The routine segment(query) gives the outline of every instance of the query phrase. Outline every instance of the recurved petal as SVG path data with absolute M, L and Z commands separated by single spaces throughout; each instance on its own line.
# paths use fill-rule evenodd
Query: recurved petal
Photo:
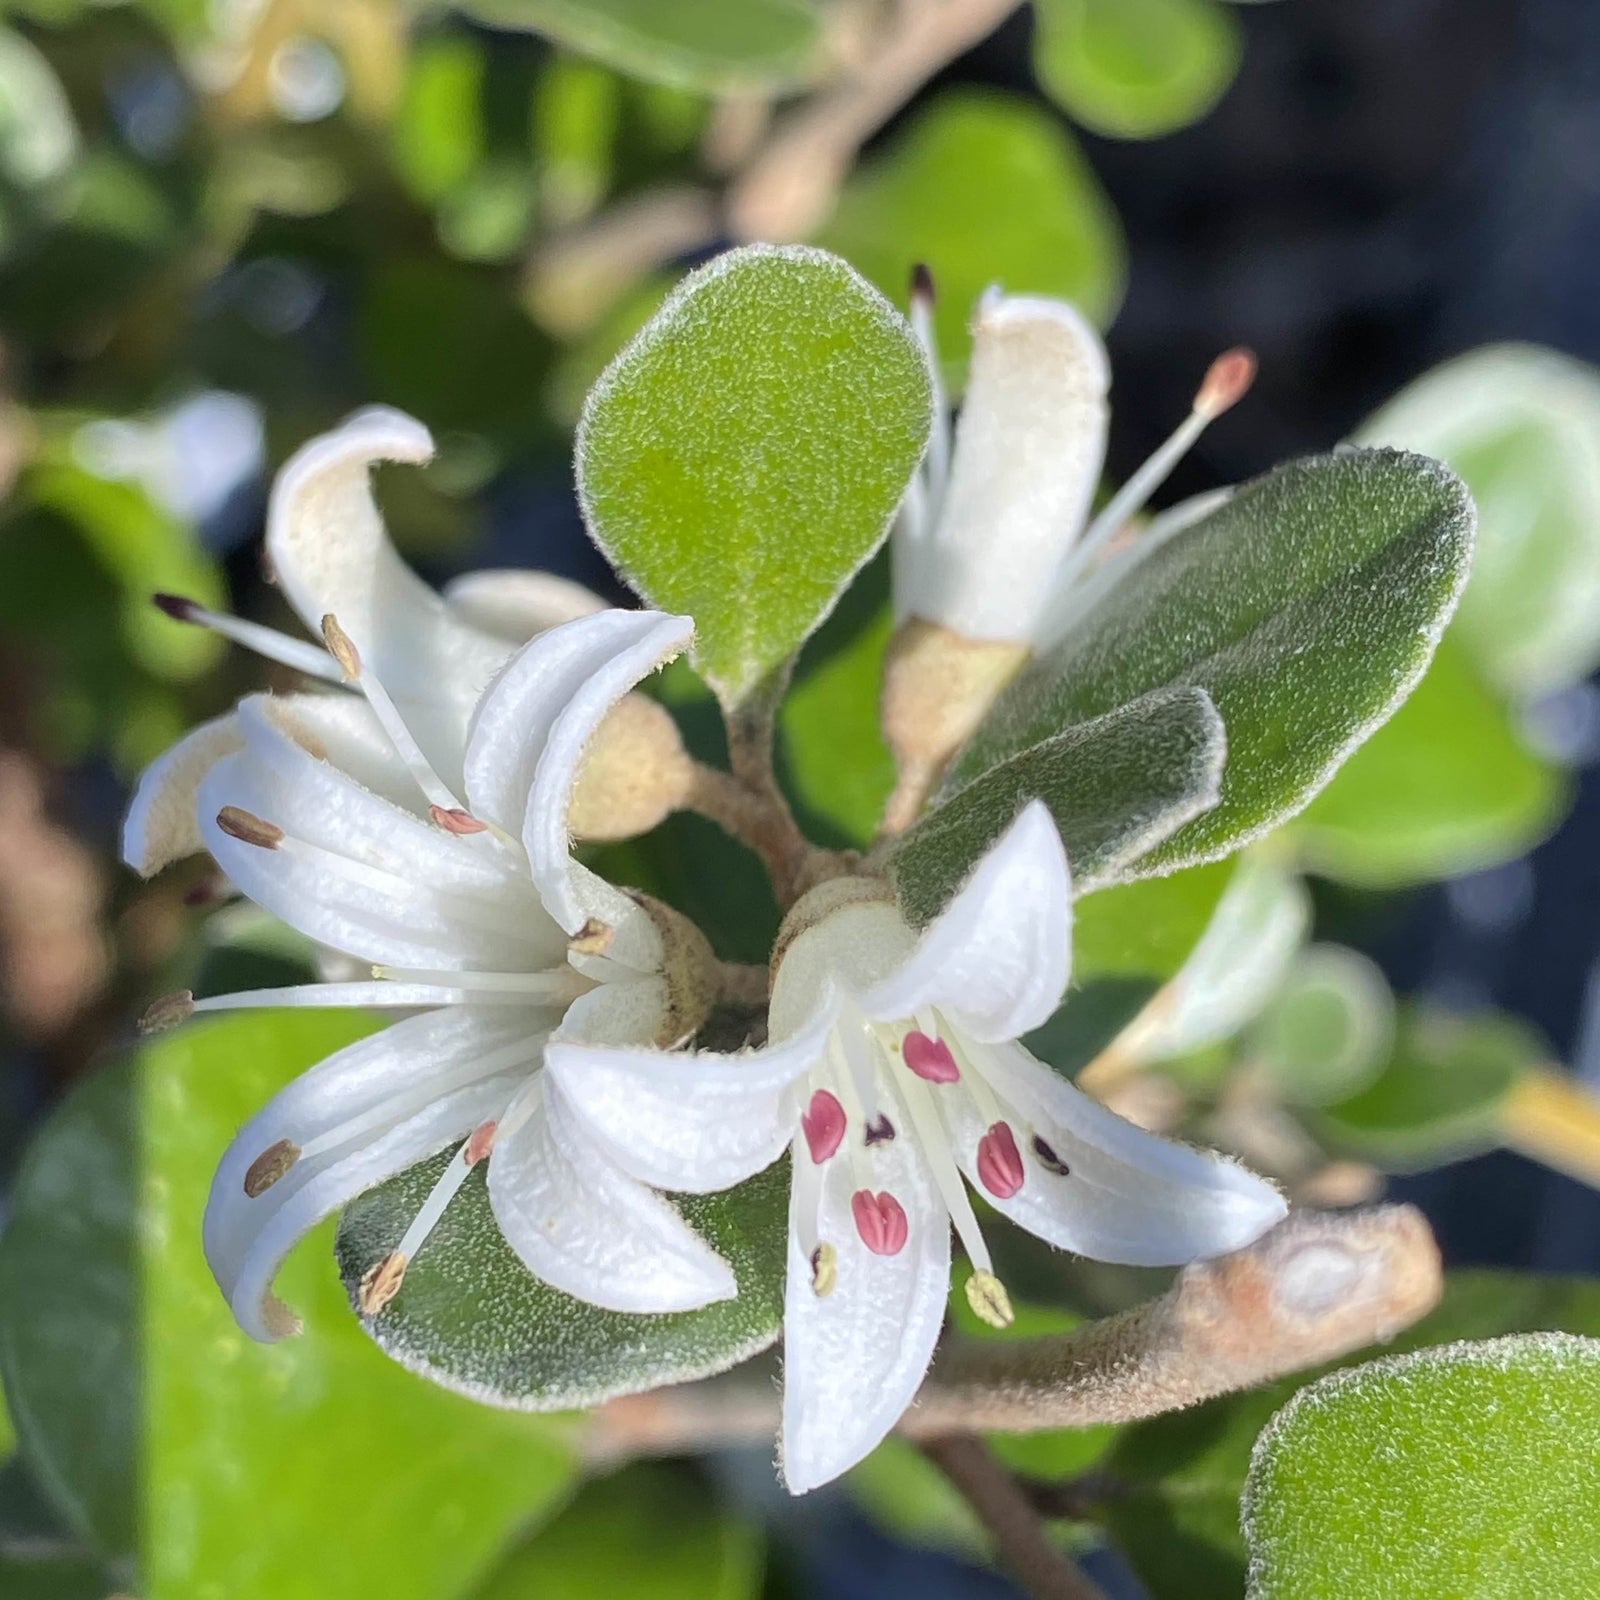
M 467 798 L 473 812 L 522 838 L 543 903 L 569 934 L 576 934 L 593 919 L 617 930 L 642 921 L 631 901 L 571 859 L 567 821 L 572 792 L 587 744 L 611 707 L 645 677 L 685 647 L 693 632 L 692 619 L 655 612 L 607 610 L 559 626 L 530 641 L 508 664 L 478 708 L 473 721 L 466 757 Z M 626 963 L 632 952 L 619 946 L 605 952 Z
M 799 1118 L 791 1087 L 823 1056 L 838 1007 L 830 1002 L 803 1030 L 768 1048 L 731 1055 L 612 1047 L 555 1039 L 547 1049 L 547 1070 L 602 1149 L 624 1171 L 645 1183 L 677 1192 L 705 1193 L 727 1188 L 772 1164 L 794 1136 Z
M 1070 979 L 1072 912 L 1070 872 L 1058 831 L 1044 803 L 1034 800 L 980 860 L 965 885 L 923 933 L 914 951 L 898 970 L 867 992 L 861 1004 L 871 1018 L 886 1021 L 910 1018 L 921 1008 L 936 1007 L 961 1020 L 966 1032 L 983 1041 L 1011 1040 L 1041 1025 L 1055 1011 Z
M 155 760 L 142 774 L 125 819 L 122 838 L 122 859 L 142 876 L 149 878 L 170 863 L 205 849 L 198 818 L 197 797 L 198 786 L 219 758 L 240 748 L 244 741 L 234 714 L 230 713 L 197 726 Z
M 551 573 L 522 569 L 488 569 L 465 574 L 448 583 L 442 592 L 447 603 L 461 620 L 512 645 L 521 645 L 553 627 L 606 609 L 606 601 L 582 584 Z
M 355 1196 L 465 1135 L 478 1124 L 501 1113 L 537 1063 L 540 1044 L 554 1018 L 548 1013 L 521 1012 L 515 1019 L 462 1007 L 409 1017 L 324 1059 L 281 1091 L 241 1131 L 222 1159 L 206 1207 L 202 1236 L 209 1266 L 242 1327 L 257 1340 L 270 1341 L 296 1330 L 296 1318 L 271 1293 L 281 1263 L 304 1233 Z
M 1039 297 L 1005 296 L 991 290 L 979 304 L 969 382 L 957 427 L 944 503 L 930 530 L 913 539 L 898 538 L 894 550 L 897 607 L 905 614 L 920 616 L 975 639 L 1029 640 L 1049 600 L 1059 566 L 1081 529 L 1102 469 L 1107 421 L 1108 362 L 1097 334 L 1068 303 Z
M 448 784 L 459 781 L 462 747 L 472 706 L 508 653 L 508 645 L 464 621 L 402 561 L 390 541 L 372 494 L 370 470 L 380 462 L 425 463 L 433 454 L 432 438 L 421 423 L 390 407 L 374 406 L 356 412 L 336 429 L 307 443 L 286 463 L 275 481 L 268 513 L 266 551 L 287 598 L 313 633 L 319 634 L 323 615 L 333 613 L 400 709 L 411 731 Z
M 827 1163 L 815 1236 L 835 1252 L 831 1290 L 822 1296 L 813 1288 L 813 1264 L 800 1240 L 809 1236 L 800 1210 L 809 1201 L 802 1185 L 792 1191 L 785 1315 L 784 1399 L 780 1466 L 789 1490 L 799 1495 L 832 1480 L 869 1454 L 896 1424 L 916 1394 L 932 1358 L 944 1314 L 950 1278 L 949 1219 L 914 1140 L 906 1136 L 872 1149 L 871 1176 L 874 1194 L 890 1193 L 907 1216 L 905 1245 L 894 1255 L 875 1254 L 862 1240 L 851 1205 L 856 1186 L 850 1162 L 839 1158 Z M 803 1143 L 796 1145 L 796 1162 L 808 1159 Z
M 1287 1214 L 1285 1199 L 1268 1183 L 1228 1158 L 1154 1135 L 1115 1115 L 1015 1044 L 984 1050 L 985 1076 L 1017 1116 L 1013 1131 L 1025 1172 L 1021 1189 L 1004 1199 L 983 1186 L 976 1156 L 987 1122 L 964 1094 L 942 1103 L 952 1116 L 955 1152 L 970 1181 L 1007 1217 L 1050 1243 L 1096 1260 L 1142 1266 L 1177 1265 L 1243 1248 Z
M 491 1204 L 502 1232 L 531 1272 L 546 1282 L 590 1304 L 628 1313 L 660 1313 L 689 1310 L 737 1295 L 737 1284 L 729 1265 L 700 1239 L 668 1202 L 615 1167 L 565 1103 L 560 1090 L 541 1073 L 506 1114 L 489 1163 L 488 1186 Z

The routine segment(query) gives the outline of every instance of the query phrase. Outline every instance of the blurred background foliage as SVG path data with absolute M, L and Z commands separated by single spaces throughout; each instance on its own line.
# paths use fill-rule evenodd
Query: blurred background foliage
M 1475 581 L 1418 693 L 1299 820 L 1239 863 L 1083 905 L 1081 991 L 1039 1048 L 1141 1120 L 1226 1144 L 1323 1204 L 1394 1191 L 1424 1202 L 1455 1263 L 1595 1270 L 1600 1202 L 1548 1168 L 1594 1176 L 1583 1085 L 1600 1079 L 1594 916 L 1600 702 L 1600 390 L 1591 278 L 1600 185 L 1586 165 L 1535 156 L 1593 145 L 1600 27 L 1581 0 L 1224 3 L 1208 0 L 490 0 L 448 8 L 382 0 L 16 0 L 0 7 L 0 1367 L 0 1593 L 18 1600 L 314 1600 L 371 1590 L 404 1600 L 1001 1593 L 969 1515 L 917 1454 L 892 1441 L 836 1495 L 787 1504 L 761 1451 L 616 1470 L 586 1462 L 576 1420 L 500 1414 L 425 1385 L 382 1357 L 344 1307 L 327 1230 L 289 1268 L 306 1338 L 262 1352 L 235 1329 L 199 1255 L 198 1214 L 215 1157 L 244 1116 L 350 1026 L 318 1016 L 233 1020 L 127 1052 L 138 1003 L 183 981 L 214 991 L 303 973 L 313 953 L 246 907 L 198 916 L 199 866 L 141 889 L 114 867 L 116 821 L 131 777 L 179 732 L 262 680 L 260 666 L 148 606 L 156 589 L 284 622 L 255 554 L 270 471 L 295 445 L 369 399 L 408 408 L 436 432 L 436 463 L 380 479 L 391 529 L 432 577 L 474 566 L 541 565 L 617 592 L 578 528 L 568 469 L 571 429 L 587 385 L 686 267 L 740 238 L 810 239 L 842 252 L 899 301 L 913 261 L 934 267 L 946 382 L 960 389 L 968 307 L 985 284 L 1071 297 L 1108 330 L 1117 376 L 1110 470 L 1119 479 L 1168 430 L 1215 349 L 1244 339 L 1264 357 L 1258 394 L 1216 428 L 1173 483 L 1184 494 L 1351 437 L 1439 453 L 1469 479 L 1484 517 Z M 1254 1435 L 1286 1388 L 1146 1425 L 1007 1441 L 1009 1464 L 1055 1493 L 1064 1539 L 1121 1546 L 1089 1559 L 1114 1593 L 1204 1600 L 1243 1592 L 1236 1505 Z M 807 652 L 783 719 L 785 780 L 819 839 L 865 838 L 892 777 L 874 715 L 887 583 L 872 569 Z M 703 919 L 726 956 L 761 960 L 776 915 L 758 875 L 697 818 L 676 818 L 606 862 Z M 1591 1283 L 1464 1274 L 1413 1343 L 1552 1325 L 1600 1333 Z M 1025 1332 L 1062 1328 L 1146 1293 L 1149 1277 L 1043 1258 L 1012 1236 Z M 661 688 L 695 741 L 716 742 L 704 690 L 680 669 Z M 1180 980 L 1108 1051 L 1117 1023 L 1178 967 L 1216 913 Z

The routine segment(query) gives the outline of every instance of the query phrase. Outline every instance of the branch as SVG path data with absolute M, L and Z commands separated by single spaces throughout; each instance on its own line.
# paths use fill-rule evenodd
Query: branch
M 1104 1600 L 1103 1593 L 1055 1546 L 1027 1494 L 979 1438 L 971 1434 L 952 1434 L 925 1440 L 920 1447 L 971 1506 L 992 1537 L 999 1560 L 1033 1600 Z
M 986 1428 L 1020 1431 L 1126 1422 L 1171 1411 L 1328 1362 L 1372 1343 L 1386 1342 L 1433 1307 L 1443 1287 L 1439 1252 L 1423 1215 L 1407 1204 L 1352 1212 L 1295 1214 L 1242 1252 L 1185 1268 L 1167 1293 L 1133 1310 L 1060 1336 L 1022 1341 L 954 1343 L 942 1352 L 900 1431 L 921 1439 Z M 778 1408 L 774 1388 L 741 1377 L 663 1390 L 610 1403 L 591 1416 L 583 1444 L 588 1455 L 603 1460 L 679 1453 L 769 1435 L 777 1428 Z

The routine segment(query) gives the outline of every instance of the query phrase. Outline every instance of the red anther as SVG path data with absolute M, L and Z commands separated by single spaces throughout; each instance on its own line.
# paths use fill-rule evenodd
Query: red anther
M 846 1114 L 839 1100 L 827 1089 L 818 1089 L 812 1096 L 808 1107 L 801 1117 L 802 1128 L 813 1161 L 819 1164 L 825 1161 L 837 1151 L 844 1137 L 847 1126 Z
M 1001 1121 L 992 1125 L 980 1140 L 977 1155 L 977 1172 L 983 1187 L 998 1198 L 1006 1199 L 1015 1195 L 1023 1186 L 1026 1171 L 1012 1130 L 1008 1123 Z
M 1257 359 L 1253 351 L 1241 346 L 1229 350 L 1218 356 L 1210 366 L 1195 399 L 1193 409 L 1213 418 L 1233 407 L 1251 388 L 1257 372 Z
M 497 1120 L 491 1119 L 479 1125 L 469 1137 L 465 1150 L 465 1164 L 470 1168 L 486 1158 L 491 1153 L 498 1125 Z
M 957 1082 L 961 1076 L 960 1070 L 948 1045 L 919 1031 L 913 1031 L 907 1035 L 903 1045 L 903 1054 L 907 1066 L 918 1077 L 929 1082 L 943 1084 Z
M 868 1190 L 859 1190 L 852 1196 L 851 1207 L 858 1233 L 869 1250 L 878 1255 L 891 1256 L 898 1254 L 907 1242 L 909 1230 L 908 1219 L 900 1202 L 887 1190 L 875 1194 Z
M 429 809 L 430 817 L 436 825 L 450 833 L 463 836 L 477 834 L 487 831 L 488 825 L 462 808 L 448 808 L 433 804 Z

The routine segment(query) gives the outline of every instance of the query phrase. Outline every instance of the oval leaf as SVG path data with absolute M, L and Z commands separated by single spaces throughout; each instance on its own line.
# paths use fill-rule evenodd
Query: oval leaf
M 1271 1420 L 1257 1445 L 1243 1501 L 1242 1522 L 1251 1553 L 1249 1600 L 1333 1600 L 1380 1594 L 1388 1600 L 1437 1600 L 1452 1594 L 1486 1600 L 1588 1595 L 1600 1591 L 1600 1524 L 1593 1515 L 1600 1478 L 1600 1340 L 1545 1332 L 1446 1346 L 1366 1364 L 1309 1386 Z
M 1226 855 L 1293 815 L 1325 784 L 1343 761 L 1395 711 L 1425 670 L 1466 578 L 1472 547 L 1473 507 L 1460 481 L 1435 461 L 1391 451 L 1344 451 L 1287 465 L 1247 485 L 1207 516 L 1141 548 L 1086 582 L 1060 642 L 1015 681 L 959 758 L 947 793 L 1021 751 L 1159 688 L 1191 683 L 1208 690 L 1227 728 L 1228 752 L 1219 804 L 1182 828 L 1140 864 L 1154 873 Z
M 365 1319 L 367 1330 L 385 1352 L 411 1370 L 487 1404 L 526 1410 L 561 1410 L 723 1371 L 775 1342 L 780 1329 L 787 1240 L 788 1164 L 784 1160 L 735 1189 L 714 1195 L 675 1197 L 688 1222 L 731 1264 L 739 1284 L 739 1297 L 688 1313 L 633 1315 L 602 1310 L 569 1297 L 530 1275 L 495 1224 L 482 1174 L 474 1171 L 409 1269 L 397 1298 L 376 1317 Z M 343 1214 L 336 1244 L 340 1268 L 353 1300 L 363 1274 L 396 1246 L 452 1155 L 447 1152 L 357 1199 Z
M 792 656 L 881 541 L 930 437 L 933 396 L 928 362 L 905 320 L 846 263 L 817 249 L 756 246 L 726 253 L 688 278 L 603 374 L 587 400 L 578 433 L 577 470 L 585 517 L 595 542 L 650 604 L 696 618 L 693 659 L 727 705 L 737 705 Z

